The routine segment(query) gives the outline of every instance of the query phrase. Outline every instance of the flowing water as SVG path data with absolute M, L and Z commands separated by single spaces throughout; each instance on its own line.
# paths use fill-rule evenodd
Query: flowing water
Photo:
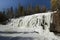
M 2 37 L 3 39 L 5 38 L 5 39 L 7 39 L 7 40 L 59 40 L 60 39 L 60 37 L 57 36 L 56 35 L 55 36 L 54 33 L 49 31 L 49 28 L 50 28 L 50 23 L 52 23 L 53 22 L 53 18 L 52 17 L 53 12 L 47 12 L 47 13 L 37 13 L 37 14 L 29 15 L 29 16 L 24 16 L 24 17 L 21 17 L 16 19 L 11 19 L 11 22 L 6 25 L 0 25 L 0 31 L 2 31 L 2 32 L 0 32 L 0 35 L 4 37 Z M 12 39 L 11 37 L 13 37 Z M 1 39 L 1 37 L 0 38 Z M 8 36 L 8 37 L 7 36 Z M 6 38 L 5 37 L 6 37 Z M 10 37 L 10 38 L 9 37 Z M 7 38 L 8 38 L 8 39 Z

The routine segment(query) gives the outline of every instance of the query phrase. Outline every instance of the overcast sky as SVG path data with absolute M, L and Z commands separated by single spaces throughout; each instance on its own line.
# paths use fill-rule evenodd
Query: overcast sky
M 1 10 L 5 10 L 5 9 L 10 7 L 13 6 L 14 8 L 18 6 L 18 3 L 22 4 L 21 5 L 26 7 L 27 6 L 30 4 L 33 6 L 37 5 L 37 4 L 41 6 L 44 5 L 46 5 L 49 9 L 50 5 L 50 0 L 0 0 L 0 12 Z

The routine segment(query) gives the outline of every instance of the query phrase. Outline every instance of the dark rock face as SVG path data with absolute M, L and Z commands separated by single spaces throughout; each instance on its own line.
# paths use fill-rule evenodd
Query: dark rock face
M 58 12 L 54 14 L 53 19 L 53 23 L 54 23 L 56 27 L 55 28 L 56 31 L 60 32 L 60 12 Z
M 58 13 L 54 13 L 53 16 L 53 22 L 50 27 L 50 30 L 55 32 L 60 33 L 60 12 L 56 12 Z
M 0 13 L 0 24 L 6 24 L 8 19 L 4 14 Z
M 51 24 L 51 28 L 50 29 L 51 31 L 54 31 L 60 33 L 60 0 L 56 0 L 56 3 L 57 4 L 56 6 L 58 10 L 57 10 L 57 12 L 53 14 L 53 23 Z M 54 1 L 54 0 L 51 1 Z M 53 3 L 53 2 L 52 2 Z M 53 8 L 54 8 L 54 7 Z M 53 10 L 54 10 L 54 9 Z

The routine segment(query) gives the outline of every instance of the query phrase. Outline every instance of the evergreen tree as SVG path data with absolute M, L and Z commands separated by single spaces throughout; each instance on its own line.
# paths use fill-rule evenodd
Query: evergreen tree
M 18 16 L 18 10 L 19 9 L 15 8 L 15 12 L 14 15 L 16 19 Z
M 38 5 L 36 5 L 35 9 L 35 13 L 40 13 L 40 6 Z
M 5 15 L 7 15 L 5 13 L 5 9 L 2 13 Z
M 46 6 L 42 6 L 41 12 L 46 12 L 47 10 Z
M 6 11 L 8 18 L 13 18 L 14 16 L 14 14 L 13 7 L 9 8 L 6 10 Z
M 18 16 L 24 16 L 25 14 L 25 9 L 24 9 L 22 5 L 21 7 L 19 3 L 18 8 Z
M 32 6 L 30 4 L 27 9 L 27 15 L 33 14 L 32 13 Z

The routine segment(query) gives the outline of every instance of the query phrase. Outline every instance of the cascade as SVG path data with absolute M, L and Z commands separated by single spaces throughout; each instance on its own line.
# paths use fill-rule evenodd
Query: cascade
M 8 25 L 11 26 L 14 28 L 16 27 L 21 28 L 28 28 L 26 29 L 30 28 L 34 28 L 35 31 L 39 31 L 40 32 L 39 30 L 42 30 L 43 32 L 43 30 L 48 31 L 49 31 L 50 25 L 50 24 L 52 21 L 52 17 L 51 16 L 53 12 L 49 12 L 45 13 L 39 13 L 32 15 L 21 17 L 16 19 L 12 19 L 10 24 Z M 37 30 L 35 29 L 40 29 L 38 30 Z
M 59 40 L 60 38 L 58 36 L 54 35 L 54 33 L 53 32 L 50 32 L 49 28 L 50 28 L 50 23 L 52 23 L 53 22 L 53 14 L 55 12 L 37 13 L 37 14 L 29 15 L 29 16 L 20 17 L 21 18 L 11 19 L 11 22 L 6 25 L 0 25 L 0 31 L 2 31 L 2 32 L 14 32 L 14 31 L 17 32 L 16 34 L 14 33 L 14 34 L 0 34 L 0 35 L 2 35 L 2 36 L 12 36 L 12 37 L 16 37 L 16 36 L 24 36 L 24 35 L 26 36 L 26 35 L 29 35 L 27 36 L 28 37 L 28 36 L 32 36 L 34 34 L 34 36 L 39 35 L 39 37 L 41 38 L 41 40 Z M 24 32 L 28 34 L 23 34 Z M 18 32 L 20 32 L 19 34 Z M 42 36 L 42 39 L 41 36 Z M 45 39 L 45 38 L 47 38 Z M 56 12 L 56 11 L 55 11 Z

